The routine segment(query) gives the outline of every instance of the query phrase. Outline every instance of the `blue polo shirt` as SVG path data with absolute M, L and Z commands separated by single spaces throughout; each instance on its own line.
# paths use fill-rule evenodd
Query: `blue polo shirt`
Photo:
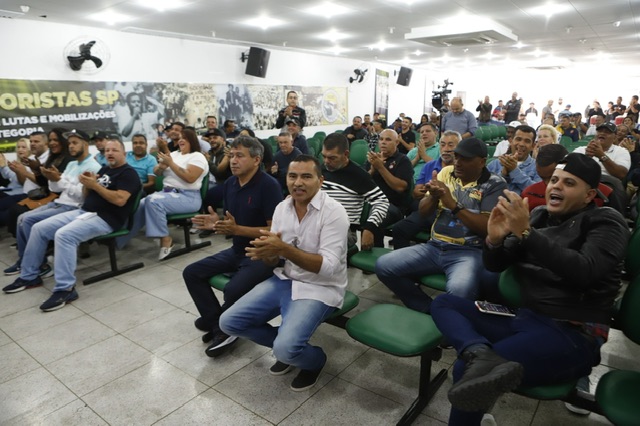
M 441 158 L 437 158 L 425 164 L 418 178 L 415 183 L 416 185 L 421 184 L 425 184 L 432 180 L 432 171 L 440 172 L 442 170 L 443 166 Z
M 157 164 L 156 158 L 148 154 L 140 159 L 137 159 L 133 153 L 134 152 L 127 152 L 126 157 L 126 162 L 135 170 L 139 177 L 142 183 L 148 183 L 148 175 L 154 175 L 153 169 Z
M 94 159 L 102 166 L 106 166 L 108 165 L 107 162 L 105 155 L 99 152 L 94 156 Z
M 267 227 L 267 221 L 271 220 L 276 206 L 282 201 L 282 189 L 277 180 L 259 169 L 254 176 L 244 186 L 240 186 L 237 176 L 232 176 L 225 180 L 223 188 L 223 201 L 225 211 L 229 211 L 238 225 L 250 227 Z M 244 253 L 252 238 L 241 236 L 233 236 L 233 249 L 236 254 Z

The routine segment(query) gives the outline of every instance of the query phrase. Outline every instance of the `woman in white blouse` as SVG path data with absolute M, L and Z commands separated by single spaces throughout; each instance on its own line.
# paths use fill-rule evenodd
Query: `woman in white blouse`
M 136 214 L 132 231 L 128 237 L 118 243 L 120 247 L 125 245 L 131 237 L 135 236 L 142 226 L 146 226 L 146 237 L 160 238 L 160 246 L 159 261 L 170 255 L 173 246 L 173 242 L 168 229 L 166 215 L 171 214 L 195 212 L 201 208 L 201 200 L 200 190 L 203 179 L 209 171 L 206 158 L 200 151 L 200 145 L 195 131 L 188 129 L 184 129 L 178 142 L 179 150 L 169 153 L 168 150 L 158 153 L 158 164 L 154 169 L 155 176 L 163 176 L 163 191 L 151 194 L 142 200 Z

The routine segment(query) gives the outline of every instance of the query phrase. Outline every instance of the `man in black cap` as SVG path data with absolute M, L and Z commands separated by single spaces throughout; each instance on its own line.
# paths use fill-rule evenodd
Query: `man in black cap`
M 481 273 L 484 269 L 482 262 L 482 242 L 487 234 L 487 222 L 491 211 L 497 202 L 498 198 L 507 187 L 506 182 L 499 176 L 490 173 L 486 167 L 487 148 L 484 142 L 476 138 L 469 138 L 461 141 L 454 150 L 454 164 L 443 168 L 439 173 L 434 171 L 430 182 L 425 185 L 427 190 L 419 206 L 420 213 L 424 216 L 437 212 L 431 231 L 431 238 L 428 242 L 396 250 L 378 259 L 375 270 L 380 280 L 395 293 L 407 307 L 422 312 L 429 313 L 432 299 L 416 285 L 424 275 L 445 273 L 447 280 L 447 292 L 472 300 L 477 296 Z
M 603 176 L 612 176 L 618 178 L 620 181 L 625 178 L 629 169 L 631 162 L 629 151 L 615 144 L 617 141 L 617 129 L 616 125 L 610 122 L 606 122 L 596 127 L 596 137 L 585 147 L 579 147 L 574 152 L 581 153 L 593 158 L 600 165 Z
M 292 118 L 287 120 L 286 124 L 287 126 L 287 130 L 290 134 L 292 138 L 293 142 L 293 146 L 299 149 L 302 154 L 309 154 L 308 144 L 305 136 L 301 134 L 301 124 L 296 118 Z
M 509 190 L 501 196 L 488 221 L 488 233 L 483 246 L 483 261 L 488 270 L 499 272 L 511 267 L 519 285 L 522 302 L 514 316 L 502 316 L 479 312 L 473 301 L 447 294 L 437 298 L 432 305 L 431 314 L 438 328 L 460 355 L 454 367 L 454 383 L 448 394 L 452 407 L 449 424 L 479 424 L 484 412 L 488 411 L 502 393 L 511 391 L 521 384 L 527 387 L 552 384 L 586 376 L 600 361 L 600 347 L 607 339 L 613 305 L 620 286 L 621 262 L 624 257 L 629 236 L 628 226 L 621 214 L 610 208 L 597 208 L 593 202 L 601 173 L 600 168 L 594 160 L 582 154 L 572 153 L 559 162 L 546 189 L 546 205 L 529 212 L 527 201 Z
M 91 142 L 93 142 L 98 152 L 94 157 L 94 158 L 101 166 L 105 166 L 107 163 L 106 158 L 104 154 L 106 144 L 108 137 L 107 133 L 102 131 L 95 131 L 91 137 Z

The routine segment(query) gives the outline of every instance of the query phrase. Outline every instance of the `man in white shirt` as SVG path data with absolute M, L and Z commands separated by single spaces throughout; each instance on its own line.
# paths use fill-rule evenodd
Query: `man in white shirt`
M 314 386 L 326 362 L 327 357 L 322 349 L 308 343 L 316 328 L 342 304 L 347 283 L 347 241 L 345 237 L 349 228 L 349 219 L 343 206 L 320 190 L 323 180 L 321 168 L 317 158 L 302 154 L 290 163 L 287 175 L 287 184 L 291 196 L 276 206 L 270 231 L 260 231 L 263 235 L 251 242 L 252 247 L 245 249 L 253 261 L 262 261 L 270 265 L 279 265 L 274 271 L 274 276 L 259 284 L 221 315 L 220 327 L 225 334 L 249 339 L 263 346 L 272 347 L 277 361 L 270 369 L 271 375 L 282 375 L 297 367 L 301 370 L 290 385 L 293 391 L 304 391 Z M 282 323 L 278 328 L 267 322 L 282 314 Z
M 608 122 L 597 126 L 596 131 L 596 137 L 585 147 L 578 147 L 574 152 L 581 153 L 593 158 L 601 167 L 603 176 L 612 176 L 617 178 L 621 181 L 625 178 L 629 169 L 631 162 L 629 151 L 615 144 L 617 140 L 617 128 L 615 124 Z

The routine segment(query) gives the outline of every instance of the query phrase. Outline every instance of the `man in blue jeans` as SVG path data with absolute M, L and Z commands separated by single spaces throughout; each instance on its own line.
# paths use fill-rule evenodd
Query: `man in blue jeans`
M 487 153 L 486 143 L 476 138 L 461 140 L 454 150 L 454 164 L 443 168 L 439 173 L 434 171 L 430 182 L 425 185 L 427 190 L 420 203 L 420 212 L 424 217 L 436 211 L 436 218 L 432 227 L 432 238 L 426 243 L 395 250 L 379 258 L 375 268 L 378 278 L 399 297 L 406 307 L 428 314 L 432 299 L 416 285 L 424 275 L 445 273 L 447 280 L 447 292 L 471 299 L 476 298 L 483 268 L 481 255 L 482 240 L 486 235 L 486 226 L 490 212 L 497 202 L 499 196 L 506 187 L 506 183 L 501 177 L 492 174 L 485 168 Z
M 287 184 L 291 196 L 278 205 L 274 213 L 271 231 L 262 231 L 262 236 L 252 241 L 247 253 L 253 260 L 279 266 L 274 271 L 274 276 L 256 286 L 224 313 L 220 319 L 220 327 L 226 334 L 247 338 L 261 345 L 272 348 L 277 361 L 270 369 L 271 375 L 283 375 L 295 367 L 301 370 L 291 383 L 291 390 L 303 391 L 315 385 L 327 359 L 323 350 L 307 342 L 320 324 L 338 308 L 342 306 L 347 283 L 347 241 L 345 237 L 349 227 L 349 219 L 343 206 L 320 189 L 323 180 L 321 167 L 317 159 L 303 154 L 290 163 L 287 175 Z M 267 322 L 281 314 L 283 323 L 278 327 L 272 326 Z
M 597 208 L 593 202 L 600 179 L 600 167 L 594 160 L 582 154 L 572 153 L 560 161 L 546 189 L 546 206 L 540 206 L 529 213 L 527 201 L 514 192 L 506 191 L 492 212 L 488 222 L 488 232 L 483 249 L 483 261 L 489 270 L 499 272 L 511 266 L 518 282 L 522 298 L 522 306 L 513 318 L 479 312 L 472 301 L 449 295 L 440 296 L 432 303 L 431 314 L 438 328 L 460 355 L 453 371 L 454 384 L 448 393 L 452 406 L 449 425 L 479 425 L 484 412 L 488 411 L 502 393 L 513 390 L 520 384 L 527 386 L 546 385 L 583 377 L 600 361 L 600 347 L 607 339 L 613 305 L 620 286 L 621 262 L 625 255 L 629 232 L 624 218 L 615 210 L 607 207 Z
M 62 308 L 68 303 L 79 298 L 75 288 L 76 279 L 75 274 L 77 263 L 77 250 L 80 243 L 122 228 L 128 218 L 137 194 L 141 191 L 142 185 L 134 169 L 126 163 L 126 155 L 124 143 L 113 140 L 106 143 L 105 155 L 108 165 L 101 168 L 97 174 L 87 171 L 78 176 L 85 198 L 81 207 L 44 219 L 33 225 L 25 250 L 21 266 L 21 275 L 14 283 L 3 288 L 4 293 L 13 293 L 42 284 L 42 280 L 38 275 L 41 263 L 49 242 L 53 240 L 55 249 L 55 285 L 52 296 L 40 306 L 41 310 L 47 312 Z
M 271 276 L 273 267 L 259 261 L 253 261 L 245 256 L 245 250 L 251 240 L 260 236 L 260 229 L 269 230 L 274 210 L 282 198 L 282 189 L 276 180 L 260 169 L 264 149 L 257 139 L 246 136 L 240 136 L 230 145 L 229 162 L 233 175 L 225 180 L 223 186 L 224 216 L 221 220 L 213 209 L 209 207 L 210 214 L 196 216 L 192 221 L 199 229 L 210 230 L 216 233 L 232 237 L 232 247 L 205 258 L 186 267 L 183 272 L 183 279 L 200 315 L 195 322 L 195 327 L 207 333 L 202 338 L 205 343 L 211 342 L 205 351 L 208 356 L 213 357 L 220 355 L 230 347 L 238 339 L 222 332 L 218 326 L 220 315 L 241 297 L 259 283 Z M 234 273 L 224 290 L 224 305 L 220 304 L 209 283 L 210 277 L 223 273 Z

